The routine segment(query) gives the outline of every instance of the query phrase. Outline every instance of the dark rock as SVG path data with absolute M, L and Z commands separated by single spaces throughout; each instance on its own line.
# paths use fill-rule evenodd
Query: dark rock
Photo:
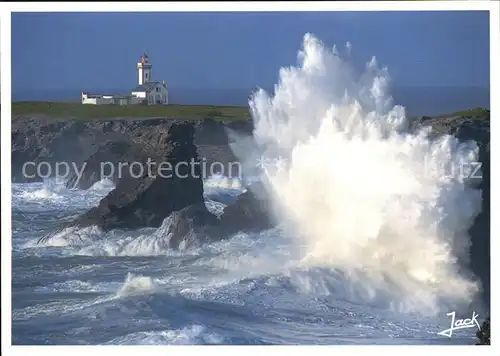
M 34 166 L 50 165 L 51 177 L 56 176 L 56 164 L 65 164 L 70 167 L 81 165 L 84 160 L 96 151 L 100 142 L 117 137 L 116 133 L 106 133 L 90 124 L 72 120 L 56 120 L 39 117 L 20 117 L 12 120 L 12 147 L 12 182 L 23 182 L 42 181 L 41 177 L 37 175 Z M 23 173 L 23 165 L 28 162 L 31 166 L 27 172 L 29 176 Z M 64 174 L 68 172 L 58 172 Z
M 222 239 L 222 235 L 217 235 L 214 230 L 210 232 L 210 228 L 217 226 L 219 222 L 217 217 L 208 211 L 204 203 L 199 203 L 187 207 L 172 213 L 167 221 L 168 225 L 166 228 L 165 233 L 169 240 L 169 247 L 175 249 L 182 249 L 195 247 Z
M 486 318 L 481 327 L 476 333 L 476 337 L 477 337 L 479 341 L 476 345 L 490 345 L 490 317 Z
M 116 185 L 120 179 L 124 178 L 131 175 L 136 176 L 141 173 L 141 170 L 147 170 L 147 165 L 148 157 L 152 162 L 157 153 L 149 152 L 137 144 L 126 139 L 115 141 L 108 141 L 99 147 L 97 151 L 86 160 L 78 169 L 78 173 L 74 170 L 72 170 L 65 184 L 67 188 L 88 189 L 94 184 L 102 179 L 108 178 Z M 133 165 L 134 161 L 141 165 Z
M 60 227 L 58 231 L 69 226 L 85 227 L 90 226 L 99 226 L 104 232 L 115 228 L 130 229 L 145 227 L 159 227 L 167 216 L 190 205 L 204 202 L 203 191 L 203 184 L 199 170 L 199 165 L 190 166 L 183 163 L 198 160 L 196 147 L 193 143 L 194 129 L 190 123 L 172 124 L 167 135 L 161 139 L 163 161 L 169 163 L 173 169 L 178 165 L 177 175 L 170 171 L 159 172 L 157 166 L 152 168 L 151 175 L 146 174 L 142 177 L 136 178 L 129 176 L 120 180 L 116 188 L 100 201 L 99 205 L 91 209 L 70 223 Z M 52 233 L 39 241 L 43 243 Z M 193 172 L 190 167 L 194 167 Z
M 74 166 L 80 171 L 84 160 L 97 163 L 101 156 L 110 156 L 104 153 L 107 148 L 101 153 L 97 153 L 107 142 L 125 141 L 134 143 L 149 155 L 151 151 L 161 153 L 161 140 L 168 132 L 171 125 L 183 122 L 182 120 L 159 118 L 146 118 L 98 120 L 74 120 L 70 119 L 58 120 L 41 116 L 33 117 L 26 117 L 21 116 L 12 118 L 12 182 L 30 182 L 43 180 L 35 174 L 34 165 L 28 167 L 27 173 L 31 178 L 23 174 L 23 165 L 27 162 L 32 162 L 36 165 L 42 162 L 51 166 L 53 174 L 56 162 L 67 162 L 74 171 L 67 177 L 72 181 L 68 183 L 70 188 L 75 181 Z M 238 162 L 229 146 L 227 128 L 238 132 L 242 135 L 250 135 L 252 131 L 252 125 L 250 121 L 229 123 L 223 123 L 208 119 L 191 121 L 195 129 L 195 143 L 198 147 L 198 152 L 201 162 L 205 164 L 207 175 L 219 173 L 232 174 L 233 178 L 240 174 L 237 166 L 229 173 L 229 162 Z M 96 176 L 96 171 L 89 170 L 88 174 L 78 188 L 85 189 L 93 184 L 92 173 Z M 128 154 L 122 156 L 114 159 L 124 159 Z M 134 153 L 139 151 L 134 147 Z M 131 155 L 135 157 L 133 151 Z
M 25 166 L 30 170 L 23 171 L 23 167 L 25 163 L 34 163 L 44 148 L 53 140 L 55 133 L 49 135 L 44 133 L 44 128 L 37 124 L 36 120 L 23 120 L 20 119 L 12 121 L 11 138 L 12 152 L 11 150 L 12 168 L 12 176 L 14 182 L 31 182 L 43 180 L 36 173 L 36 168 Z M 52 123 L 47 123 L 54 131 L 58 131 L 62 128 Z
M 211 243 L 230 238 L 239 232 L 251 232 L 260 231 L 274 227 L 275 223 L 274 217 L 270 210 L 263 185 L 260 183 L 255 183 L 245 192 L 239 195 L 235 203 L 230 205 L 225 208 L 222 216 L 218 218 L 207 210 L 204 203 L 195 204 L 173 213 L 165 222 L 167 224 L 165 234 L 169 241 L 169 247 L 175 249 L 182 249 L 199 246 L 207 243 Z
M 259 182 L 251 185 L 246 192 L 239 195 L 235 203 L 225 207 L 218 226 L 219 233 L 224 236 L 230 236 L 240 231 L 260 231 L 274 227 L 276 224 L 276 220 L 271 208 L 271 202 L 263 184 Z

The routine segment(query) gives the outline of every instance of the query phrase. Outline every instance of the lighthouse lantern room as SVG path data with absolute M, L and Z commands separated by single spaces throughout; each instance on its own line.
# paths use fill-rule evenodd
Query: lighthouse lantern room
M 152 66 L 149 62 L 148 56 L 145 52 L 141 57 L 140 61 L 137 63 L 138 75 L 138 85 L 142 85 L 150 81 L 151 81 L 152 75 Z

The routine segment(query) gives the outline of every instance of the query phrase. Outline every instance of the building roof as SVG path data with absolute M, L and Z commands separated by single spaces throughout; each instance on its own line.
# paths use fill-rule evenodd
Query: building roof
M 161 82 L 155 81 L 153 82 L 147 82 L 143 84 L 138 86 L 131 91 L 133 92 L 148 92 L 150 91 L 157 86 Z

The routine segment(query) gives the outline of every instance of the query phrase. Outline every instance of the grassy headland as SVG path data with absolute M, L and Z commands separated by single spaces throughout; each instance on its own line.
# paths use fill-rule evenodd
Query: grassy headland
M 431 117 L 432 116 L 428 116 L 414 117 L 419 120 L 424 121 L 435 119 L 448 119 L 458 117 L 466 117 L 474 119 L 485 120 L 490 120 L 490 111 L 491 110 L 479 107 L 477 107 L 472 109 L 459 111 Z
M 469 117 L 486 119 L 490 119 L 490 110 L 485 108 L 477 107 L 472 109 L 468 110 L 460 111 L 454 113 L 453 116 L 462 116 Z
M 56 119 L 80 119 L 84 120 L 118 118 L 120 117 L 143 118 L 166 118 L 194 120 L 206 119 L 210 118 L 216 120 L 228 121 L 237 120 L 246 120 L 250 118 L 250 113 L 248 107 L 228 106 L 179 105 L 174 104 L 166 105 L 128 105 L 124 106 L 116 105 L 96 105 L 82 104 L 78 102 L 50 102 L 21 101 L 17 102 L 12 102 L 12 117 L 22 116 L 39 115 L 47 116 Z
M 80 119 L 85 120 L 119 118 L 168 118 L 192 120 L 212 119 L 222 121 L 249 120 L 251 117 L 248 107 L 238 106 L 182 105 L 175 104 L 163 105 L 129 105 L 125 106 L 115 105 L 85 105 L 78 102 L 53 102 L 31 101 L 18 101 L 12 103 L 12 117 L 25 116 L 34 116 L 41 115 L 56 119 Z M 478 107 L 476 108 L 431 117 L 423 116 L 424 120 L 441 117 L 445 118 L 457 116 L 485 119 L 490 119 L 490 110 Z

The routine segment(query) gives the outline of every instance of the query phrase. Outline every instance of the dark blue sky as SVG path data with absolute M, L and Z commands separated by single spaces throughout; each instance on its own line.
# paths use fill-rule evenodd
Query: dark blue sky
M 279 13 L 18 13 L 12 14 L 12 67 L 13 91 L 31 90 L 68 89 L 131 88 L 137 83 L 136 63 L 141 53 L 146 49 L 153 64 L 153 78 L 159 80 L 165 79 L 170 88 L 243 88 L 274 85 L 280 67 L 295 64 L 297 51 L 306 32 L 312 32 L 329 45 L 343 46 L 347 41 L 352 42 L 354 55 L 364 62 L 375 54 L 382 65 L 387 65 L 396 86 L 470 86 L 489 87 L 489 12 L 469 12 L 337 12 Z

